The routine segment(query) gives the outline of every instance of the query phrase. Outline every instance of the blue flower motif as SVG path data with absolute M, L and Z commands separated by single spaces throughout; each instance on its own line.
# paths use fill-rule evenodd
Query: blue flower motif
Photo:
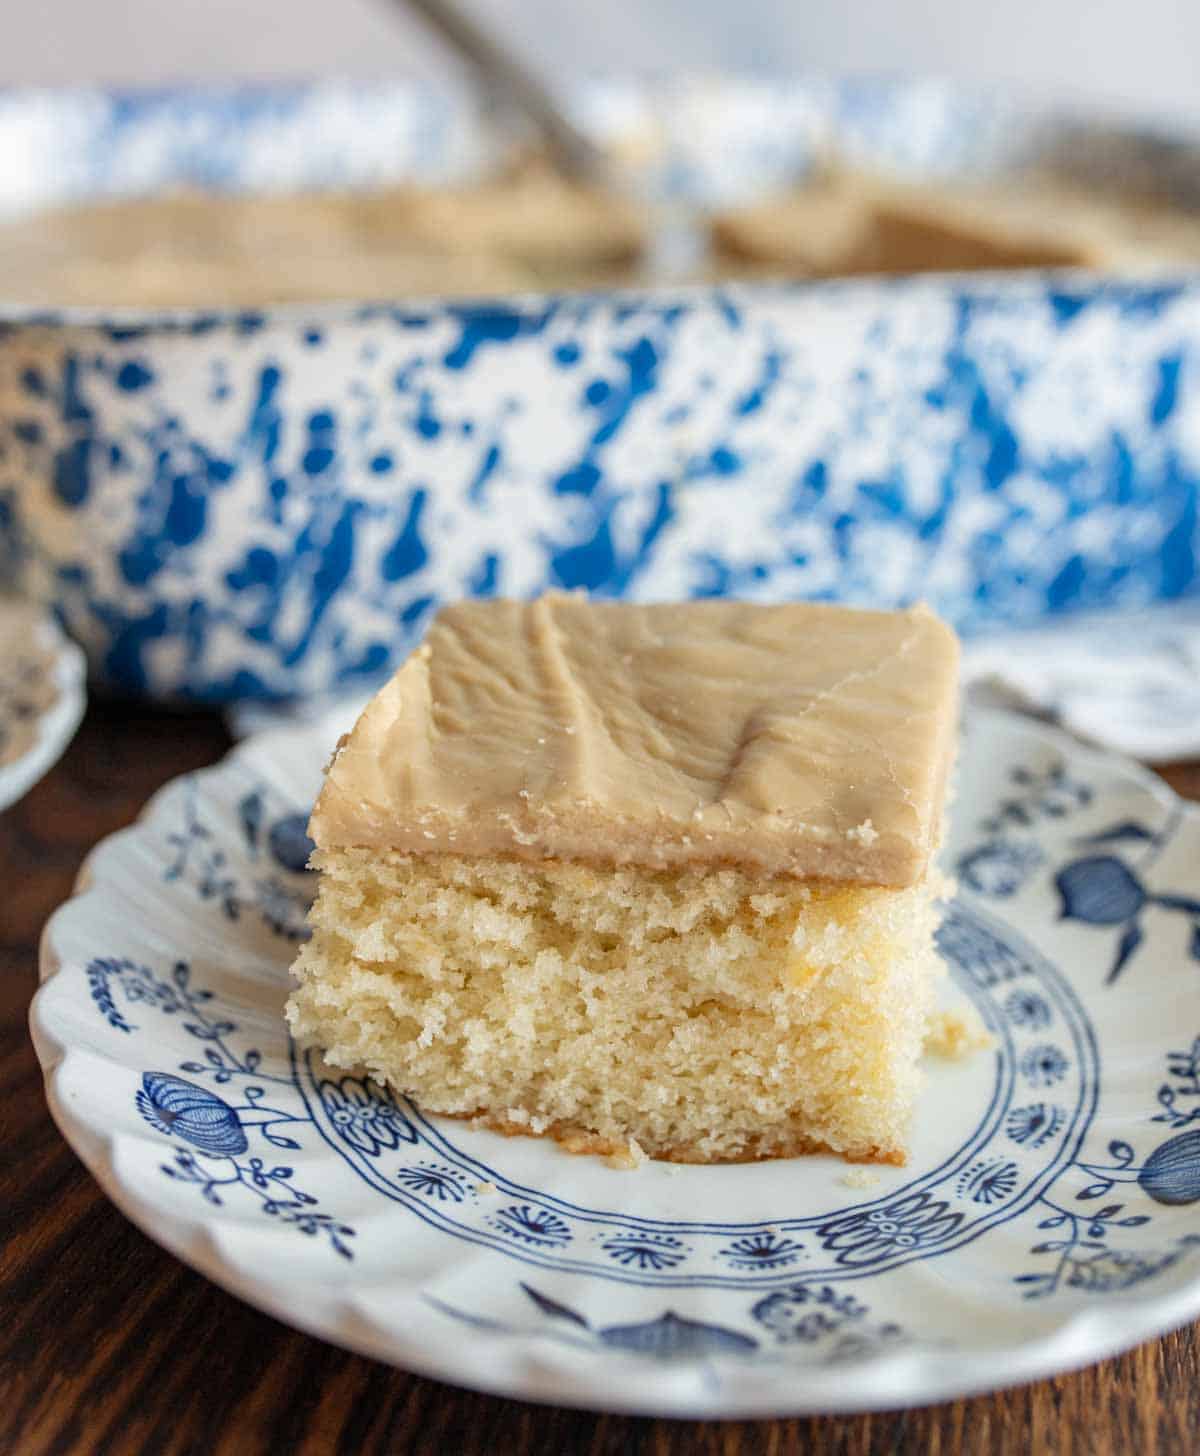
M 377 1156 L 386 1150 L 395 1150 L 402 1142 L 417 1143 L 418 1136 L 411 1122 L 404 1116 L 386 1091 L 367 1081 L 348 1076 L 337 1082 L 325 1080 L 320 1083 L 319 1092 L 323 1106 L 340 1137 L 354 1148 L 370 1156 Z
M 837 1264 L 855 1267 L 868 1267 L 891 1257 L 928 1249 L 949 1239 L 963 1222 L 962 1212 L 949 1212 L 947 1202 L 935 1199 L 927 1192 L 919 1190 L 882 1207 L 833 1219 L 818 1229 L 826 1249 L 837 1252 Z
M 1054 761 L 1038 769 L 1019 765 L 1011 769 L 1009 777 L 1017 792 L 998 803 L 994 814 L 982 822 L 983 829 L 990 834 L 999 834 L 1014 825 L 1031 826 L 1041 818 L 1061 819 L 1092 802 L 1093 792 L 1090 787 L 1071 778 L 1063 761 Z
M 1106 1250 L 1090 1258 L 1070 1260 L 1066 1281 L 1067 1286 L 1088 1293 L 1107 1293 L 1130 1288 L 1158 1274 L 1176 1263 L 1182 1256 L 1182 1251 L 1151 1255 L 1130 1251 Z
M 996 840 L 981 846 L 962 856 L 958 863 L 958 875 L 963 884 L 975 892 L 1001 898 L 1010 897 L 1018 891 L 1043 861 L 1044 855 L 1036 844 L 1002 840 Z
M 308 894 L 290 889 L 273 875 L 254 881 L 255 898 L 259 912 L 264 922 L 273 932 L 290 940 L 297 941 L 308 938 L 306 918 L 311 902 Z
M 1018 990 L 1011 993 L 1004 1003 L 1005 1014 L 1015 1025 L 1032 1030 L 1042 1030 L 1049 1025 L 1052 1018 L 1052 1012 L 1047 1002 L 1034 991 Z
M 851 1295 L 839 1295 L 832 1286 L 795 1285 L 767 1296 L 754 1305 L 751 1312 L 754 1318 L 772 1332 L 781 1343 L 812 1342 L 846 1322 L 860 1319 L 868 1313 L 867 1307 Z
M 503 1208 L 487 1220 L 493 1227 L 512 1238 L 533 1246 L 548 1247 L 563 1247 L 572 1240 L 571 1229 L 565 1220 L 548 1210 L 524 1204 Z
M 128 1033 L 135 1029 L 121 1013 L 117 1007 L 109 983 L 109 976 L 115 976 L 121 984 L 121 969 L 133 963 L 104 958 L 98 958 L 89 963 L 86 973 L 91 996 L 97 1008 L 112 1028 Z
M 752 1316 L 782 1344 L 829 1342 L 831 1357 L 848 1358 L 865 1353 L 882 1341 L 893 1339 L 901 1334 L 900 1327 L 890 1322 L 875 1327 L 864 1323 L 869 1313 L 868 1307 L 851 1294 L 840 1294 L 833 1286 L 797 1284 L 771 1294 L 760 1300 L 751 1309 Z
M 235 1109 L 213 1092 L 174 1075 L 158 1072 L 143 1074 L 142 1087 L 135 1099 L 138 1110 L 150 1125 L 169 1135 L 176 1135 L 204 1151 L 215 1155 L 236 1156 L 246 1151 L 248 1142 Z
M 1039 1148 L 1056 1135 L 1066 1115 L 1060 1107 L 1042 1102 L 1037 1102 L 1028 1105 L 1012 1109 L 1006 1118 L 1005 1131 L 1010 1139 L 1020 1145 L 1027 1145 L 1032 1149 Z
M 956 1185 L 959 1196 L 968 1197 L 974 1202 L 989 1205 L 1001 1202 L 1010 1196 L 1017 1184 L 1017 1164 L 1001 1158 L 975 1162 L 960 1174 Z
M 798 1241 L 770 1232 L 760 1232 L 734 1240 L 717 1253 L 733 1267 L 744 1269 L 769 1269 L 783 1267 L 796 1261 L 803 1251 L 803 1245 Z
M 1014 1276 L 1028 1299 L 1053 1297 L 1063 1285 L 1084 1292 L 1111 1292 L 1132 1287 L 1174 1265 L 1191 1248 L 1200 1244 L 1200 1235 L 1188 1234 L 1177 1240 L 1175 1250 L 1150 1252 L 1110 1247 L 1120 1231 L 1141 1227 L 1153 1221 L 1148 1213 L 1128 1213 L 1122 1201 L 1083 1208 L 1107 1197 L 1116 1184 L 1135 1180 L 1141 1193 L 1158 1203 L 1172 1207 L 1200 1202 L 1200 1133 L 1200 1129 L 1175 1134 L 1157 1147 L 1139 1168 L 1134 1145 L 1120 1138 L 1108 1141 L 1108 1163 L 1076 1161 L 1075 1167 L 1093 1179 L 1069 1201 L 1057 1201 L 1044 1189 L 1038 1199 L 1047 1214 L 1037 1224 L 1038 1229 L 1052 1234 L 1031 1247 L 1031 1255 L 1055 1255 L 1052 1267 Z M 1179 1079 L 1182 1094 L 1195 1095 L 1196 1042 L 1189 1051 L 1167 1053 L 1168 1076 Z M 1162 1097 L 1171 1091 L 1169 1084 L 1159 1089 L 1159 1104 L 1169 1108 L 1151 1121 L 1171 1121 L 1171 1109 Z
M 133 962 L 127 958 L 99 957 L 89 962 L 86 972 L 90 993 L 98 1009 L 112 1027 L 128 1033 L 136 1029 L 118 1010 L 113 995 L 113 985 L 119 986 L 127 1002 L 146 1004 L 166 1014 L 173 1014 L 185 1008 L 195 1011 L 197 1002 L 211 998 L 210 992 L 188 990 L 189 970 L 185 962 L 176 963 L 173 972 L 174 985 L 158 978 L 149 967 Z
M 657 1271 L 673 1267 L 683 1262 L 690 1251 L 685 1243 L 674 1235 L 631 1231 L 627 1233 L 601 1238 L 601 1248 L 615 1261 L 626 1267 Z
M 1069 1060 L 1059 1048 L 1047 1043 L 1037 1045 L 1029 1049 L 1022 1057 L 1019 1064 L 1022 1075 L 1033 1085 L 1039 1087 L 1049 1087 L 1063 1080 L 1069 1068 Z
M 447 1166 L 427 1163 L 421 1163 L 417 1165 L 401 1168 L 395 1178 L 413 1191 L 440 1202 L 462 1203 L 467 1195 L 461 1173 Z
M 257 854 L 259 837 L 262 825 L 264 810 L 264 792 L 262 788 L 255 788 L 240 799 L 237 806 L 239 823 L 246 843 L 253 856 Z

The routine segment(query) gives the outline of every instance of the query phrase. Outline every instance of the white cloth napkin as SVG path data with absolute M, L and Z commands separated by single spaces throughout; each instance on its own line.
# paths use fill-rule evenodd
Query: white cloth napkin
M 1018 708 L 1052 719 L 1080 737 L 1150 763 L 1200 757 L 1200 602 L 1166 604 L 1141 611 L 1078 616 L 1035 630 L 989 635 L 966 644 L 964 674 L 971 700 Z
M 965 644 L 964 677 L 969 701 L 1018 709 L 1055 721 L 1082 738 L 1151 763 L 1200 757 L 1200 601 L 1157 606 L 1143 611 L 1076 616 L 1043 628 L 986 635 Z M 230 729 L 238 738 L 264 728 L 331 718 L 331 722 L 349 725 L 368 698 L 355 694 L 282 705 L 247 702 L 230 709 Z

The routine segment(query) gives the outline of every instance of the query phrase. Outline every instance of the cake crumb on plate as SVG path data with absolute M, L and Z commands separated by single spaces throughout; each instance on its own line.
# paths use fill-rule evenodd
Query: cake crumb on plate
M 924 1045 L 926 1053 L 944 1060 L 957 1061 L 964 1060 L 976 1052 L 987 1049 L 994 1045 L 994 1038 L 985 1026 L 978 1012 L 972 1006 L 964 1005 L 955 1009 L 934 1011 L 929 1018 Z
M 624 1147 L 615 1150 L 606 1157 L 607 1166 L 621 1170 L 633 1170 L 641 1166 L 646 1160 L 647 1155 L 639 1143 L 633 1138 Z

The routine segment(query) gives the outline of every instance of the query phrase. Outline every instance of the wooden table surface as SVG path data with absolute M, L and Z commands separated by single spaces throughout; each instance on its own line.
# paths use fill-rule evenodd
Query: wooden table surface
M 792 1452 L 933 1456 L 1002 1452 L 1125 1456 L 1200 1451 L 1199 1324 L 1084 1372 L 999 1394 L 916 1410 L 861 1416 L 732 1423 L 657 1421 L 563 1411 L 466 1392 L 352 1355 L 287 1328 L 217 1289 L 151 1243 L 107 1203 L 49 1119 L 26 1026 L 27 1005 L 36 981 L 36 940 L 49 913 L 68 895 L 83 855 L 99 838 L 130 822 L 156 787 L 182 772 L 217 760 L 229 744 L 219 719 L 94 707 L 64 760 L 18 805 L 0 819 L 0 1155 L 0 1453 L 272 1453 L 437 1453 L 441 1456 L 525 1456 L 529 1454 L 782 1456 Z M 1200 763 L 1164 775 L 1183 793 L 1200 799 Z

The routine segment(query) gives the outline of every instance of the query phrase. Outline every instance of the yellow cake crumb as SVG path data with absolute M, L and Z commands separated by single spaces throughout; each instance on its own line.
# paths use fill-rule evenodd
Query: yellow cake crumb
M 867 1167 L 859 1166 L 852 1166 L 843 1173 L 839 1179 L 840 1184 L 845 1187 L 857 1190 L 864 1190 L 875 1186 L 879 1181 L 879 1174 Z
M 973 1006 L 964 1005 L 956 1009 L 935 1011 L 930 1017 L 925 1036 L 924 1046 L 926 1053 L 940 1059 L 954 1061 L 963 1060 L 977 1052 L 992 1047 L 996 1040 L 985 1026 L 978 1012 Z
M 638 1168 L 646 1159 L 646 1153 L 636 1139 L 630 1139 L 626 1145 L 609 1154 L 606 1160 L 610 1167 L 622 1170 L 632 1170 Z

